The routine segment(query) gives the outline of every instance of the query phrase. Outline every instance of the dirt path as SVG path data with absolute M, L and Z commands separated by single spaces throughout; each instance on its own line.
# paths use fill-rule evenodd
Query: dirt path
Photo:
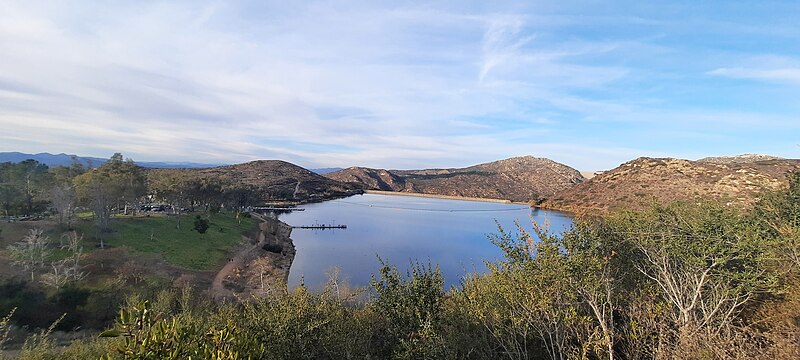
M 296 199 L 297 199 L 297 195 L 300 189 L 300 185 L 301 183 L 302 182 L 298 181 L 295 188 L 293 195 L 293 198 Z
M 235 269 L 240 268 L 244 266 L 244 260 L 247 255 L 257 250 L 261 244 L 260 242 L 252 246 L 243 248 L 234 255 L 216 275 L 213 280 L 210 291 L 211 291 L 212 298 L 225 298 L 233 295 L 233 293 L 224 286 L 224 280 L 228 275 L 233 275 Z M 243 241 L 249 240 L 248 238 L 243 236 Z
M 237 251 L 215 276 L 210 287 L 210 295 L 215 299 L 219 300 L 233 297 L 234 292 L 225 287 L 225 279 L 229 277 L 237 277 L 237 269 L 242 270 L 247 266 L 251 256 L 256 253 L 274 238 L 274 236 L 265 231 L 259 224 L 260 232 L 256 237 L 257 243 L 251 246 L 247 246 Z M 251 213 L 252 217 L 264 223 L 271 221 L 256 213 Z M 242 240 L 247 243 L 253 240 L 243 235 Z

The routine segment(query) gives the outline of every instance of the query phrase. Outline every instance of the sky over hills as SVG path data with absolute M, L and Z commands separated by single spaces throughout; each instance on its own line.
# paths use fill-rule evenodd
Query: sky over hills
M 800 1 L 662 1 L 582 1 L 462 2 L 364 1 L 157 1 L 116 2 L 12 1 L 0 2 L 0 151 L 73 153 L 104 158 L 117 151 L 137 160 L 231 163 L 255 159 L 282 159 L 308 167 L 359 165 L 386 168 L 417 168 L 468 165 L 525 154 L 551 158 L 584 170 L 607 169 L 638 156 L 670 156 L 688 158 L 745 153 L 763 153 L 800 158 L 800 30 L 795 21 L 800 15 Z

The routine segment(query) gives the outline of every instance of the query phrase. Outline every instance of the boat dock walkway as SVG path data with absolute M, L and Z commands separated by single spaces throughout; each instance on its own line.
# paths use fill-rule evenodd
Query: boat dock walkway
M 292 228 L 305 229 L 346 229 L 348 225 L 311 225 L 307 226 L 292 226 Z

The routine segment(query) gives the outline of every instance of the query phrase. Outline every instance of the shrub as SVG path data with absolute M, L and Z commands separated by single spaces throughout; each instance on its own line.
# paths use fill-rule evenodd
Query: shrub
M 194 227 L 192 228 L 198 232 L 198 233 L 202 234 L 206 233 L 206 232 L 210 226 L 209 224 L 209 220 L 201 217 L 200 215 L 196 215 L 194 222 Z

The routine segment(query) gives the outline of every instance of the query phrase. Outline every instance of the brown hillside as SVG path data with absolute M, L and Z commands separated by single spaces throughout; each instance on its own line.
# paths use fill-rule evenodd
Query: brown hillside
M 583 176 L 576 170 L 548 159 L 527 156 L 512 158 L 463 168 L 412 170 L 389 170 L 360 168 L 354 167 L 324 175 L 335 180 L 357 183 L 367 189 L 390 191 L 398 191 L 441 195 L 498 199 L 517 201 L 528 201 L 550 196 L 564 189 L 584 181 Z
M 376 169 L 360 167 L 351 167 L 349 168 L 326 174 L 324 176 L 337 181 L 356 184 L 361 187 L 372 190 L 395 191 L 409 191 L 413 192 L 413 189 L 406 187 L 412 184 L 406 183 L 405 178 L 384 169 Z
M 604 211 L 622 208 L 642 208 L 655 199 L 662 203 L 703 198 L 713 198 L 744 206 L 752 205 L 757 199 L 758 194 L 766 190 L 774 190 L 786 185 L 786 173 L 800 170 L 800 160 L 781 159 L 742 161 L 723 161 L 713 160 L 695 161 L 667 158 L 652 158 L 642 157 L 626 163 L 614 169 L 599 175 L 588 181 L 563 191 L 541 204 L 544 207 L 570 211 L 599 210 Z
M 165 177 L 174 177 L 184 180 L 197 179 L 214 180 L 220 182 L 226 186 L 249 186 L 255 189 L 263 201 L 278 200 L 310 201 L 326 199 L 350 195 L 361 192 L 360 188 L 351 184 L 342 183 L 319 175 L 296 165 L 281 160 L 259 160 L 241 164 L 201 169 L 147 169 L 149 181 L 153 182 Z
M 700 162 L 704 162 L 720 164 L 750 163 L 769 160 L 783 160 L 783 158 L 778 157 L 769 155 L 759 154 L 742 154 L 744 155 L 730 156 L 707 157 L 697 160 Z

